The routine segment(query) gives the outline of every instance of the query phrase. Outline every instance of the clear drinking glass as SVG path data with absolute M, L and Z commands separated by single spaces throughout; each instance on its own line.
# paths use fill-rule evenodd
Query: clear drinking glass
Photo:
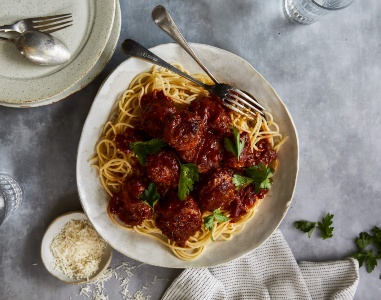
M 22 191 L 19 185 L 13 178 L 6 174 L 0 173 L 0 225 L 7 221 L 12 214 L 21 206 L 22 202 Z
M 355 0 L 284 0 L 284 10 L 287 17 L 291 20 L 297 23 L 307 25 L 315 22 L 321 17 L 331 12 L 335 11 L 340 10 L 350 5 Z

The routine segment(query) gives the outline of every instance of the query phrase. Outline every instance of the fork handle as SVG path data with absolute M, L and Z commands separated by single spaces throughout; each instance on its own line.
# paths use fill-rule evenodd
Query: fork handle
M 14 30 L 12 25 L 2 25 L 4 26 L 0 26 L 0 31 L 5 32 L 16 31 Z
M 185 73 L 176 68 L 153 53 L 135 41 L 130 39 L 126 39 L 122 44 L 122 49 L 125 54 L 138 58 L 160 66 L 169 70 L 172 72 L 177 74 L 183 77 L 196 84 L 201 86 L 206 89 L 210 88 L 205 84 L 199 81 Z
M 181 33 L 168 12 L 162 5 L 158 5 L 153 9 L 152 14 L 152 18 L 155 24 L 166 33 L 174 40 L 191 56 L 216 84 L 219 83 L 206 67 L 201 61 L 191 48 Z

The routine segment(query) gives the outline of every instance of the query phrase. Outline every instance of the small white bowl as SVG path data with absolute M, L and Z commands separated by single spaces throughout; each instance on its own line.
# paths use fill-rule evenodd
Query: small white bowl
M 106 270 L 110 263 L 112 256 L 112 247 L 107 244 L 107 246 L 103 253 L 103 255 L 98 269 L 88 280 L 84 279 L 76 279 L 68 277 L 60 271 L 53 268 L 54 257 L 50 249 L 50 246 L 53 240 L 59 233 L 64 226 L 71 220 L 88 220 L 87 216 L 81 212 L 70 212 L 59 217 L 54 220 L 49 226 L 43 238 L 41 246 L 41 255 L 42 261 L 46 269 L 54 276 L 63 281 L 67 283 L 74 284 L 81 284 L 90 282 L 94 281 Z

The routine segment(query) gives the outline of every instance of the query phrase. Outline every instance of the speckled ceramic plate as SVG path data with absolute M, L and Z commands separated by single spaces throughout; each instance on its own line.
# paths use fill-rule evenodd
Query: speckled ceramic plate
M 119 0 L 116 0 L 116 8 L 114 22 L 112 30 L 108 41 L 105 48 L 93 68 L 78 82 L 73 86 L 61 93 L 48 99 L 42 101 L 32 102 L 27 104 L 23 104 L 23 108 L 30 107 L 34 107 L 46 105 L 54 103 L 66 98 L 67 97 L 82 89 L 94 80 L 101 72 L 105 67 L 111 58 L 115 51 L 118 40 L 120 35 L 121 23 L 121 14 Z M 7 104 L 7 106 L 15 107 L 19 107 L 19 104 Z
M 210 267 L 225 263 L 238 258 L 261 245 L 277 228 L 284 217 L 290 205 L 295 187 L 298 169 L 298 142 L 296 130 L 291 117 L 286 107 L 269 83 L 247 62 L 241 58 L 229 52 L 211 46 L 196 44 L 192 44 L 193 48 L 220 82 L 228 82 L 252 93 L 267 109 L 271 113 L 280 127 L 282 133 L 289 138 L 278 153 L 280 164 L 274 176 L 274 184 L 254 217 L 242 232 L 234 237 L 232 241 L 219 242 L 211 243 L 197 260 L 190 261 L 183 261 L 177 258 L 165 246 L 153 239 L 118 227 L 108 218 L 107 207 L 110 198 L 102 186 L 96 169 L 91 167 L 89 160 L 95 153 L 95 147 L 100 138 L 104 123 L 114 114 L 118 100 L 131 81 L 137 74 L 150 69 L 152 65 L 137 59 L 131 58 L 122 63 L 108 78 L 101 87 L 94 101 L 84 126 L 78 149 L 77 166 L 77 184 L 82 205 L 86 213 L 100 235 L 114 248 L 125 255 L 142 262 L 153 265 L 176 268 L 197 267 Z M 166 44 L 151 48 L 153 52 L 169 62 L 179 62 L 192 73 L 198 73 L 203 72 L 186 52 L 175 44 Z
M 107 44 L 113 27 L 115 12 L 115 1 L 92 0 L 82 1 L 68 0 L 56 1 L 32 0 L 20 2 L 11 6 L 8 1 L 0 0 L 0 11 L 2 11 L 1 24 L 9 24 L 16 20 L 29 17 L 67 13 L 73 13 L 73 26 L 52 34 L 63 42 L 69 49 L 72 56 L 68 63 L 58 66 L 41 66 L 33 64 L 20 55 L 12 43 L 0 42 L 0 104 L 22 107 L 32 103 L 49 99 L 72 87 L 82 79 L 95 65 Z M 2 33 L 2 37 L 11 35 Z

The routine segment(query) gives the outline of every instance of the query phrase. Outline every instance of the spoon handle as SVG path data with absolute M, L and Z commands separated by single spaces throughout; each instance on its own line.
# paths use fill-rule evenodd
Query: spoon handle
M 183 36 L 174 22 L 170 15 L 164 7 L 159 5 L 153 9 L 152 14 L 152 18 L 155 24 L 161 29 L 165 32 L 174 40 L 191 56 L 216 84 L 219 83 L 211 73 L 201 61 L 191 48 Z
M 135 41 L 130 39 L 126 39 L 122 44 L 122 49 L 125 54 L 138 58 L 142 59 L 149 62 L 160 66 L 169 70 L 174 73 L 179 75 L 198 85 L 202 86 L 203 88 L 208 89 L 208 86 L 192 77 L 176 68 L 153 53 Z

